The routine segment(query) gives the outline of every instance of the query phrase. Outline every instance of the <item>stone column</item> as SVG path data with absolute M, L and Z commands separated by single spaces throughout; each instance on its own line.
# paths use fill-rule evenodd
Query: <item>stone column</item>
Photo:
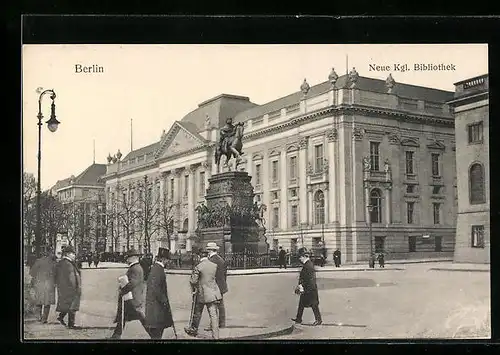
M 272 214 L 272 207 L 270 201 L 270 193 L 269 195 L 270 185 L 269 163 L 268 152 L 265 148 L 263 152 L 262 167 L 262 173 L 261 177 L 262 189 L 262 203 L 267 206 L 267 210 L 265 213 L 264 219 L 266 220 L 267 224 L 266 228 L 270 228 L 272 222 L 270 217 Z
M 279 164 L 280 174 L 280 228 L 283 230 L 287 230 L 288 226 L 288 205 L 287 200 L 288 202 L 287 189 L 288 184 L 287 177 L 287 164 L 286 147 L 280 153 L 280 160 Z
M 364 136 L 364 132 L 361 128 L 353 127 L 352 142 L 352 180 L 351 184 L 353 200 L 352 201 L 352 224 L 354 228 L 352 235 L 352 261 L 357 263 L 357 243 L 359 234 L 358 229 L 360 222 L 364 222 L 365 218 L 364 194 L 363 183 L 363 148 L 362 141 Z
M 307 189 L 307 216 L 308 216 L 307 220 L 308 224 L 314 224 L 315 222 L 313 214 L 314 212 L 314 206 L 313 191 L 311 186 L 308 186 Z
M 388 225 L 392 223 L 392 214 L 391 216 L 392 208 L 391 193 L 391 189 L 390 187 L 386 187 L 385 190 L 385 210 L 386 219 L 385 217 L 386 223 L 386 225 Z
M 196 173 L 196 165 L 192 165 L 188 167 L 189 176 L 188 174 L 188 230 L 186 244 L 186 250 L 189 251 L 191 250 L 191 237 L 194 232 L 195 226 L 195 184 L 194 186 L 195 181 L 194 177 Z
M 307 150 L 308 138 L 304 137 L 299 140 L 299 203 L 299 211 L 300 223 L 306 224 L 308 220 L 307 201 Z
M 328 153 L 329 167 L 328 174 L 329 186 L 328 197 L 324 197 L 329 200 L 329 209 L 328 222 L 333 223 L 338 221 L 337 214 L 337 178 L 336 173 L 337 167 L 336 160 L 337 156 L 336 147 L 336 143 L 338 134 L 336 129 L 334 127 L 328 134 Z
M 253 176 L 252 176 L 253 170 L 253 160 L 251 154 L 247 157 L 247 165 L 246 170 L 249 176 L 253 177 L 251 181 L 253 186 L 255 186 L 255 180 Z

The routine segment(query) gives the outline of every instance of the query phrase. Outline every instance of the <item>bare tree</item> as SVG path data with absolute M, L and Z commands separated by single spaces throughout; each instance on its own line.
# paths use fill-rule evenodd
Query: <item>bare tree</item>
M 167 195 L 165 191 L 158 204 L 159 209 L 158 213 L 157 218 L 154 224 L 156 230 L 158 234 L 164 234 L 167 239 L 168 247 L 170 248 L 171 241 L 174 231 L 174 204 L 168 202 Z
M 139 231 L 139 238 L 142 238 L 142 231 L 146 249 L 149 254 L 151 251 L 151 240 L 153 236 L 157 236 L 161 228 L 158 222 L 160 218 L 161 208 L 161 199 L 158 182 L 150 181 L 146 175 L 140 185 L 140 192 L 138 201 Z
M 36 215 L 35 200 L 37 185 L 36 180 L 33 174 L 29 173 L 23 173 L 23 198 L 22 202 L 23 220 L 23 235 L 25 242 L 25 244 L 31 251 L 32 239 L 34 236 L 36 225 Z
M 56 245 L 57 235 L 63 231 L 64 229 L 65 214 L 64 207 L 60 201 L 49 193 L 45 192 L 41 194 L 41 234 L 45 239 L 45 244 L 55 249 Z
M 138 198 L 135 193 L 136 192 L 131 190 L 128 195 L 123 188 L 119 190 L 123 196 L 116 196 L 117 211 L 116 215 L 117 221 L 125 233 L 126 243 L 127 250 L 130 249 L 130 242 L 132 237 L 135 233 L 135 228 L 136 222 L 139 218 L 139 214 L 137 212 Z

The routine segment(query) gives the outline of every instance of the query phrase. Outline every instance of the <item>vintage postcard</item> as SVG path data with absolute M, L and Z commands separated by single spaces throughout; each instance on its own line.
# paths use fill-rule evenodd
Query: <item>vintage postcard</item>
M 106 340 L 118 342 L 131 339 L 195 341 L 199 340 L 484 339 L 491 338 L 490 295 L 489 88 L 487 44 L 206 44 L 87 44 L 43 45 L 27 44 L 22 47 L 23 232 L 24 298 L 22 319 L 24 340 Z

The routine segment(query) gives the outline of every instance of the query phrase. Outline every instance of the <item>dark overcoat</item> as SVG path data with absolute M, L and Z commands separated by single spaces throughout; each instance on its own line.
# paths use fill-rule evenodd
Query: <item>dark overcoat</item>
M 152 328 L 159 328 L 163 329 L 173 326 L 173 319 L 168 297 L 166 278 L 164 267 L 157 263 L 155 263 L 151 268 L 147 281 L 146 294 L 145 319 L 145 326 Z
M 32 267 L 30 269 L 30 274 L 32 277 L 32 283 L 34 291 L 34 297 L 33 302 L 37 305 L 51 305 L 55 304 L 55 287 L 56 267 L 57 263 L 52 257 L 44 257 L 36 260 Z
M 145 286 L 143 270 L 140 264 L 137 262 L 129 266 L 126 274 L 129 281 L 127 285 L 120 289 L 118 298 L 117 313 L 114 322 L 117 323 L 121 317 L 122 305 L 122 296 L 131 291 L 133 299 L 124 301 L 124 321 L 141 320 L 144 316 L 145 292 Z
M 284 264 L 286 261 L 286 251 L 284 250 L 280 250 L 278 254 L 278 260 L 280 264 Z
M 214 254 L 208 258 L 208 259 L 217 265 L 216 278 L 216 282 L 218 286 L 221 293 L 222 294 L 224 294 L 228 292 L 227 280 L 227 267 L 225 262 L 223 258 L 218 254 Z
M 299 276 L 299 283 L 304 287 L 304 293 L 301 293 L 299 303 L 306 307 L 311 307 L 314 305 L 319 305 L 319 298 L 315 272 L 314 266 L 311 260 L 307 260 L 303 265 L 302 269 Z
M 73 312 L 79 310 L 82 288 L 81 290 L 81 275 L 80 271 L 74 262 L 63 257 L 57 264 L 56 271 L 56 279 L 57 293 L 58 295 L 56 311 L 59 312 Z

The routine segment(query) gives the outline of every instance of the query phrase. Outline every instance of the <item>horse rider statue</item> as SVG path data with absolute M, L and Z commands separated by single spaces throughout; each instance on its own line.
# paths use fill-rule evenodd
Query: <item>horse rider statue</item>
M 235 170 L 241 161 L 242 149 L 242 141 L 244 126 L 242 122 L 233 125 L 232 118 L 227 118 L 225 126 L 220 129 L 220 138 L 215 154 L 215 162 L 219 167 L 221 155 L 226 155 L 226 160 L 224 166 L 229 167 L 228 163 L 231 158 L 235 156 Z

